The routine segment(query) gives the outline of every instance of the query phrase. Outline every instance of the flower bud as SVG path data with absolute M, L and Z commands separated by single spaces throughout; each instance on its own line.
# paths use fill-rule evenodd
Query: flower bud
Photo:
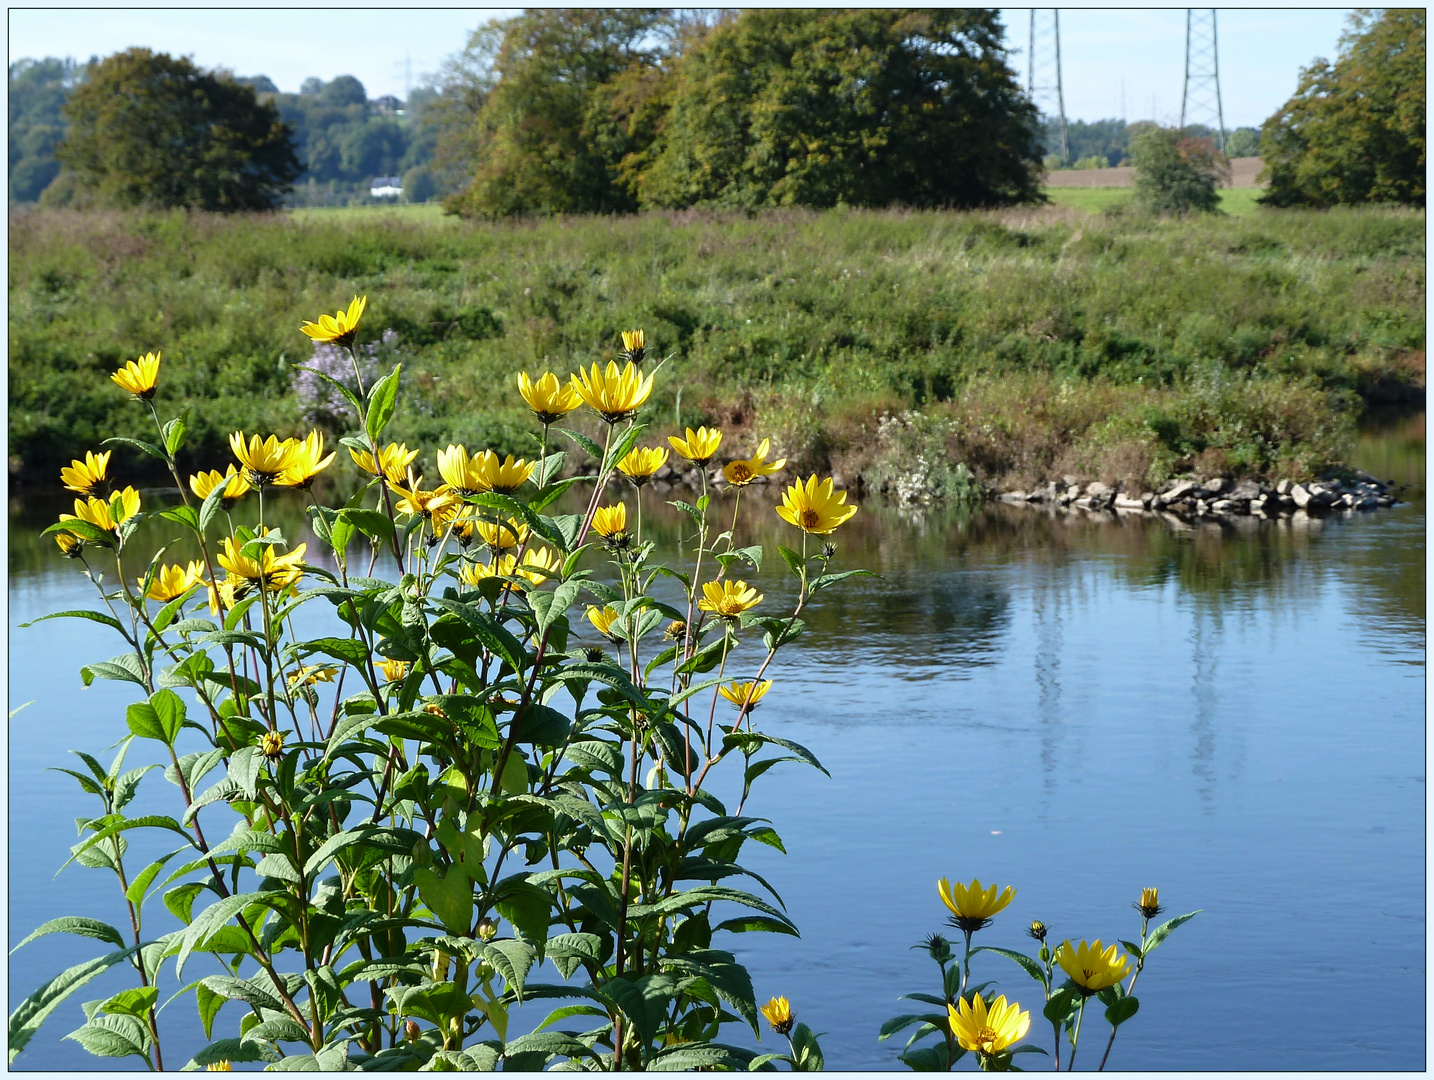
M 284 743 L 282 733 L 274 731 L 264 733 L 259 744 L 263 756 L 270 761 L 276 761 L 282 756 Z
M 1160 914 L 1165 909 L 1159 904 L 1158 895 L 1158 888 L 1144 888 L 1139 901 L 1132 905 L 1141 913 L 1144 919 L 1149 920 Z
M 498 929 L 498 921 L 488 916 L 484 916 L 479 922 L 477 926 L 477 935 L 480 940 L 485 943 L 490 941 L 497 935 Z
M 406 1040 L 410 1042 L 417 1042 L 420 1036 L 420 1029 L 418 1023 L 411 1019 L 407 1019 L 404 1024 L 404 1035 Z
M 1030 925 L 1027 931 L 1028 935 L 1037 941 L 1044 942 L 1047 935 L 1047 927 L 1040 920 L 1035 920 Z

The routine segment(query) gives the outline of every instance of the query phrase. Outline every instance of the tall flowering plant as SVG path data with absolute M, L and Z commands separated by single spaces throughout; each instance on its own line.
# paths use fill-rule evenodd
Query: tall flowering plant
M 99 609 L 60 613 L 99 621 L 123 638 L 124 652 L 81 673 L 133 686 L 118 749 L 108 764 L 85 752 L 71 775 L 97 804 L 70 859 L 115 876 L 121 896 L 120 925 L 75 916 L 46 922 L 27 941 L 61 931 L 103 941 L 99 955 L 56 976 L 21 1003 L 9 1020 L 12 1060 L 56 1007 L 102 971 L 127 964 L 134 985 L 85 1007 L 86 1023 L 70 1035 L 93 1053 L 165 1067 L 158 1008 L 187 994 L 210 1041 L 189 1064 L 214 1068 L 254 1061 L 285 1069 L 696 1068 L 820 1063 L 813 1036 L 788 1055 L 756 1055 L 721 1038 L 732 1023 L 759 1029 L 753 981 L 729 949 L 735 933 L 797 933 L 772 887 L 738 861 L 749 841 L 783 848 L 777 831 L 748 808 L 756 782 L 782 761 L 821 767 L 813 753 L 758 723 L 759 707 L 775 693 L 777 654 L 804 633 L 803 610 L 856 570 L 835 571 L 830 535 L 858 510 L 818 476 L 791 485 L 776 510 L 798 539 L 777 551 L 796 588 L 791 610 L 774 611 L 763 590 L 766 551 L 734 541 L 742 489 L 781 465 L 758 454 L 728 466 L 731 518 L 709 491 L 673 504 L 687 516 L 691 562 L 663 565 L 641 527 L 645 483 L 673 451 L 704 467 L 717 455 L 723 433 L 705 430 L 650 447 L 640 417 L 657 375 L 641 331 L 623 334 L 622 359 L 569 377 L 517 375 L 538 427 L 534 461 L 451 445 L 436 452 L 436 480 L 421 474 L 417 450 L 382 440 L 400 395 L 401 364 L 367 386 L 358 336 L 366 301 L 348 307 L 301 328 L 315 343 L 347 353 L 352 373 L 311 372 L 352 408 L 358 428 L 338 441 L 365 480 L 356 496 L 332 507 L 314 495 L 314 480 L 337 460 L 318 431 L 301 438 L 234 432 L 231 462 L 183 479 L 176 464 L 186 421 L 158 413 L 159 353 L 127 366 L 114 380 L 152 412 L 159 441 L 133 443 L 169 467 L 179 502 L 155 510 L 109 477 L 109 453 L 90 453 L 64 471 L 77 505 L 48 531 L 97 586 Z M 274 499 L 302 498 L 329 570 L 274 524 Z M 134 547 L 135 527 L 156 518 L 200 552 L 182 565 Z M 142 830 L 170 838 L 174 849 L 142 867 L 127 859 L 128 839 Z M 130 816 L 137 790 L 163 780 L 173 811 Z M 511 1030 L 516 1005 L 545 999 L 557 1006 L 527 1035 Z M 584 407 L 602 420 L 601 441 L 560 425 Z M 311 623 L 327 612 L 324 636 L 297 633 L 299 609 Z M 157 898 L 178 924 L 161 932 L 151 916 Z M 235 524 L 235 507 L 252 498 L 257 525 Z M 554 512 L 567 492 L 581 512 Z

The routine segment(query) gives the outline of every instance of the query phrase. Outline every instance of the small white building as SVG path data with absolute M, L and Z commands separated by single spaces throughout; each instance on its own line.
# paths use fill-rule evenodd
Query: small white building
M 370 195 L 377 198 L 388 197 L 399 197 L 402 193 L 402 177 L 376 177 L 371 181 Z

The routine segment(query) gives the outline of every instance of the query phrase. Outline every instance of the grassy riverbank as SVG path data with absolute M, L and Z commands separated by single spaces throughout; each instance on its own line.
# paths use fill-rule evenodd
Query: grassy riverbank
M 168 407 L 193 403 L 195 460 L 217 465 L 230 429 L 297 431 L 310 420 L 291 388 L 293 367 L 311 356 L 299 322 L 367 293 L 366 335 L 392 328 L 410 387 L 393 432 L 431 453 L 449 439 L 522 453 L 527 426 L 511 379 L 518 368 L 566 370 L 610 355 L 617 330 L 641 325 L 676 370 L 647 412 L 659 429 L 708 421 L 735 431 L 734 450 L 765 434 L 801 463 L 939 495 L 961 481 L 949 466 L 964 461 L 981 481 L 1032 480 L 1053 470 L 1152 481 L 1185 468 L 1297 473 L 1343 455 L 1358 402 L 1423 395 L 1424 214 L 1380 209 L 1307 213 L 1259 210 L 1225 217 L 1162 221 L 1058 206 L 988 213 L 780 212 L 754 217 L 696 213 L 472 226 L 419 207 L 390 211 L 312 211 L 272 217 L 49 212 L 11 213 L 9 458 L 13 477 L 50 483 L 60 464 L 108 434 L 145 435 L 146 414 L 109 383 L 107 373 L 145 350 L 164 350 L 160 400 Z

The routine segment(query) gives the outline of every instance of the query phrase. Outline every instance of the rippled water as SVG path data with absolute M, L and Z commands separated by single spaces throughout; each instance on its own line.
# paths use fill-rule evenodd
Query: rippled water
M 1137 937 L 1139 888 L 1157 884 L 1171 913 L 1204 909 L 1155 953 L 1140 982 L 1141 1013 L 1121 1031 L 1109 1067 L 1123 1069 L 1423 1069 L 1425 1062 L 1425 576 L 1423 416 L 1398 422 L 1362 440 L 1359 464 L 1413 486 L 1397 509 L 1323 521 L 1208 525 L 1176 533 L 1158 521 L 992 506 L 973 516 L 866 508 L 841 535 L 840 561 L 881 573 L 822 595 L 807 637 L 785 657 L 758 724 L 812 748 L 832 775 L 794 767 L 769 773 L 747 808 L 774 821 L 790 854 L 759 846 L 745 859 L 779 889 L 803 938 L 749 935 L 730 939 L 752 971 L 759 999 L 784 993 L 821 1038 L 829 1068 L 892 1068 L 904 1037 L 877 1042 L 882 1020 L 908 1009 L 898 994 L 935 988 L 931 961 L 909 947 L 942 925 L 937 876 L 1016 884 L 1018 897 L 978 942 L 1025 950 L 1024 925 L 1039 917 L 1060 937 Z M 36 700 L 10 724 L 10 942 L 59 912 L 117 918 L 112 879 L 74 866 L 53 877 L 75 836 L 72 819 L 90 810 L 69 778 L 51 771 L 73 746 L 99 752 L 120 737 L 125 690 L 112 682 L 81 690 L 76 667 L 119 650 L 102 627 L 69 619 L 15 629 L 40 613 L 89 603 L 88 584 L 22 532 L 50 521 L 55 507 L 11 508 L 11 707 Z M 118 974 L 97 980 L 61 1009 L 16 1065 L 82 1069 L 94 1061 L 61 1035 L 83 1022 L 78 1003 L 122 987 Z M 54 935 L 11 956 L 11 1006 L 52 973 L 98 952 L 89 942 Z M 203 1042 L 187 998 L 161 1014 L 171 1068 Z M 974 972 L 1030 1007 L 1040 991 L 1013 963 L 987 955 Z M 785 583 L 770 566 L 760 581 L 775 609 L 785 598 Z M 1092 1068 L 1105 1038 L 1096 1022 L 1079 1061 Z M 648 526 L 670 540 L 676 522 L 650 511 Z M 764 524 L 746 542 L 782 537 Z M 1032 1034 L 1050 1049 L 1038 1012 Z

